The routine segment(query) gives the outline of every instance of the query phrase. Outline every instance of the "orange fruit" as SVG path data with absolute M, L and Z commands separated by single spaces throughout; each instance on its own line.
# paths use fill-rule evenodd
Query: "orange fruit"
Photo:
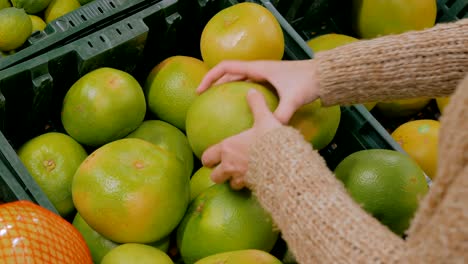
M 141 264 L 173 264 L 173 262 L 167 254 L 160 250 L 156 248 L 147 245 L 134 243 L 128 243 L 116 247 L 106 254 L 102 260 L 101 264 L 132 264 L 136 263 Z
M 169 235 L 175 228 L 182 218 L 188 205 L 190 196 L 189 177 L 187 177 L 184 165 L 173 153 L 144 140 L 136 138 L 126 138 L 109 143 L 94 151 L 79 167 L 74 177 L 72 187 L 73 201 L 79 213 L 91 228 L 108 239 L 118 243 L 150 243 L 161 239 Z
M 334 171 L 337 178 L 342 181 L 352 198 L 368 212 L 398 235 L 402 235 L 409 226 L 411 220 L 419 205 L 419 201 L 424 197 L 428 190 L 428 186 L 423 172 L 416 162 L 407 155 L 393 150 L 381 149 L 369 149 L 356 152 L 348 156 L 338 164 Z
M 103 257 L 112 249 L 120 245 L 120 244 L 107 239 L 91 228 L 81 216 L 78 212 L 74 218 L 72 223 L 75 228 L 80 232 L 90 250 L 94 263 L 101 263 Z M 169 237 L 153 243 L 147 244 L 157 248 L 165 252 L 169 249 Z
M 450 101 L 450 97 L 439 97 L 441 98 L 436 98 L 436 103 L 441 114 L 442 112 L 442 115 L 445 108 Z
M 193 152 L 192 151 L 186 135 L 174 126 L 166 122 L 159 120 L 146 120 L 134 131 L 127 136 L 127 138 L 139 138 L 145 140 L 173 153 L 182 161 L 185 166 L 187 174 L 187 178 L 191 176 L 194 164 Z
M 171 124 L 182 130 L 185 130 L 185 121 L 188 108 L 196 96 L 196 89 L 209 69 L 205 63 L 195 58 L 184 56 L 174 56 L 166 59 L 157 65 L 151 72 L 146 80 L 145 91 L 148 106 L 152 113 L 156 115 L 158 118 Z
M 255 89 L 263 94 L 268 106 L 271 111 L 275 109 L 278 103 L 278 99 L 276 95 L 267 88 L 259 84 L 248 82 L 229 82 L 211 88 L 196 98 L 188 110 L 186 122 L 186 134 L 193 151 L 199 159 L 203 152 L 209 147 L 220 142 L 224 139 L 237 134 L 252 127 L 253 123 L 253 117 L 246 98 L 247 92 L 251 89 Z
M 64 263 L 75 264 L 91 264 L 92 260 L 89 249 L 79 232 L 69 223 L 59 216 L 44 208 L 29 201 L 17 201 L 0 205 L 0 230 L 2 230 L 0 238 L 0 262 L 5 264 L 24 263 L 41 263 L 60 264 Z
M 353 25 L 357 34 L 361 37 L 367 39 L 390 34 L 397 34 L 412 30 L 420 30 L 431 27 L 435 24 L 437 11 L 437 1 L 433 0 L 397 0 L 387 1 L 365 0 L 353 0 L 352 4 L 353 6 L 352 14 Z
M 120 70 L 109 68 L 101 68 L 88 73 L 75 82 L 66 94 L 63 102 L 62 117 L 62 122 L 65 129 L 69 135 L 79 142 L 83 144 L 96 147 L 124 137 L 137 128 L 143 122 L 146 111 L 146 104 L 144 94 L 142 88 L 136 80 L 129 74 Z
M 221 253 L 209 256 L 202 259 L 196 262 L 195 264 L 216 264 L 220 263 L 227 264 L 235 264 L 239 263 L 246 264 L 282 264 L 282 262 L 267 252 L 259 250 L 253 249 L 248 249 L 244 250 L 239 250 Z
M 427 106 L 431 99 L 429 98 L 412 98 L 410 99 L 405 99 L 386 102 L 378 102 L 376 106 L 377 110 L 383 115 L 387 117 L 393 118 L 402 117 L 407 117 L 415 114 L 421 111 L 423 108 Z
M 299 108 L 290 119 L 289 124 L 300 131 L 304 137 L 306 141 L 310 141 L 315 150 L 320 150 L 327 146 L 333 139 L 335 135 L 339 125 L 341 117 L 341 110 L 339 105 L 328 107 L 323 107 L 319 98 L 318 99 Z
M 85 149 L 71 137 L 65 134 L 54 132 L 50 132 L 36 137 L 28 141 L 19 148 L 18 155 L 25 167 L 60 214 L 65 217 L 74 211 L 71 189 L 73 177 L 77 169 L 87 156 Z
M 331 33 L 328 34 L 325 34 L 314 38 L 307 41 L 308 46 L 313 50 L 311 51 L 318 52 L 328 50 L 344 45 L 354 42 L 358 41 L 359 40 L 353 37 L 341 34 Z
M 192 201 L 201 193 L 216 183 L 211 180 L 211 173 L 214 169 L 206 167 L 202 167 L 194 173 L 190 180 L 190 194 L 191 196 L 190 201 Z
M 419 120 L 409 121 L 399 126 L 391 135 L 395 141 L 399 143 L 404 150 L 409 156 L 413 158 L 424 171 L 431 179 L 435 178 L 437 170 L 438 146 L 440 125 L 439 121 L 433 120 L 423 119 Z
M 281 60 L 284 53 L 284 37 L 282 29 L 279 23 L 271 12 L 260 4 L 249 2 L 244 2 L 233 5 L 222 10 L 212 17 L 205 26 L 201 36 L 200 46 L 202 57 L 206 64 L 211 68 L 223 60 Z
M 248 189 L 244 189 L 240 191 L 235 191 L 231 189 L 228 183 L 214 185 L 203 192 L 192 202 L 177 230 L 177 244 L 185 264 L 192 264 L 201 259 L 215 254 L 237 250 L 250 249 L 256 249 L 268 252 L 272 249 L 278 237 L 279 231 L 274 229 L 273 223 L 271 217 L 260 205 Z

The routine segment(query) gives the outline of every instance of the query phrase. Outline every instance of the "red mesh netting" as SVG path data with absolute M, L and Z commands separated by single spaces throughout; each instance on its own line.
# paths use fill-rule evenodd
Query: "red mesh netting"
M 18 201 L 0 205 L 0 263 L 46 263 L 50 264 L 57 263 L 76 263 L 83 264 L 92 263 L 90 252 L 84 240 L 79 232 L 69 223 L 59 216 L 46 209 L 28 201 Z

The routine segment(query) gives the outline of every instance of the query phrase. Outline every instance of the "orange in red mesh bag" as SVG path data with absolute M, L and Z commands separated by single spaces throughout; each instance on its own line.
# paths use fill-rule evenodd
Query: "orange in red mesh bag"
M 17 201 L 0 205 L 0 263 L 65 263 L 69 264 L 78 263 L 83 264 L 92 263 L 90 252 L 84 240 L 79 232 L 69 223 L 59 216 L 46 209 L 28 201 Z

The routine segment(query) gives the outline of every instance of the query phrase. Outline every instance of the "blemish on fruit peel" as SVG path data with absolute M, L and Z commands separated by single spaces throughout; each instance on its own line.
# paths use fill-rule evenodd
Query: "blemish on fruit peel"
M 204 207 L 204 203 L 201 203 L 196 209 L 197 212 L 201 213 Z

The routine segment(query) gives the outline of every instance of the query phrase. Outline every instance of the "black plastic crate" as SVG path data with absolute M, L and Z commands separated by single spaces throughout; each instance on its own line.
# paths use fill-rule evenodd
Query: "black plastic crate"
M 7 56 L 0 55 L 0 70 L 2 70 L 15 65 L 51 50 L 78 39 L 104 27 L 118 20 L 135 13 L 161 0 L 95 0 L 49 23 L 43 31 L 34 32 L 23 45 L 14 54 Z

